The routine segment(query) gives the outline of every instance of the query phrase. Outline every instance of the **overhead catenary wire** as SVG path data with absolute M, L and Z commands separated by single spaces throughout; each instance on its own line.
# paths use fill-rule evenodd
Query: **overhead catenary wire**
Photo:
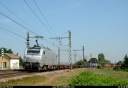
M 31 26 L 24 21 L 18 16 L 4 5 L 1 3 L 0 4 L 4 7 L 9 11 L 23 22 L 30 26 L 31 28 Z M 23 27 L 34 34 L 37 35 L 37 34 L 33 32 L 29 29 L 25 27 L 19 23 L 15 21 L 7 16 L 1 13 L 1 14 L 14 22 Z M 37 5 L 35 1 L 34 2 L 35 4 L 42 15 L 47 23 L 48 23 L 51 28 L 52 30 L 52 28 L 48 22 L 43 14 Z M 44 39 L 46 41 L 50 43 L 51 44 L 54 44 L 48 41 L 49 40 Z M 34 12 L 32 9 L 31 10 Z M 38 17 L 36 14 L 35 15 Z M 28 4 L 27 3 L 27 5 L 28 5 Z M 29 5 L 29 7 L 30 7 L 30 6 Z M 54 46 L 55 45 L 53 45 L 53 46 Z
M 0 27 L 0 28 L 13 34 L 24 39 L 26 39 L 26 38 L 10 30 L 7 30 L 7 27 L 9 26 L 2 26 L 4 25 L 0 22 L 0 24 L 2 27 Z M 6 28 L 1 28 L 4 27 Z M 2 25 L 1 25 L 1 24 L 2 24 Z
M 51 38 L 49 39 L 53 39 L 60 40 L 57 42 L 61 45 L 59 46 L 58 44 L 59 47 L 63 47 L 64 50 L 65 48 L 66 47 L 60 44 L 61 43 L 62 43 L 60 39 L 62 39 L 61 36 L 67 33 L 69 33 L 67 32 L 69 31 L 65 32 L 60 35 L 58 36 L 60 37 Z M 67 36 L 66 38 L 68 38 Z M 66 48 L 66 50 L 67 50 L 67 49 Z
M 13 12 L 3 4 L 0 2 L 0 6 L 1 5 L 5 8 L 11 13 L 19 19 L 24 23 L 28 25 L 30 27 L 34 29 L 36 29 L 31 26 L 26 22 Z
M 20 26 L 27 30 L 36 35 L 39 35 L 33 32 L 32 31 L 21 24 L 14 20 L 4 14 L 0 12 L 0 14 L 9 19 Z M 50 44 L 52 43 L 47 40 L 45 38 L 44 40 L 50 43 Z
M 29 29 L 23 25 L 19 23 L 11 18 L 7 16 L 1 12 L 0 14 L 9 19 L 20 26 L 32 33 L 36 35 L 39 35 Z M 45 39 L 44 38 L 45 41 L 53 45 L 54 44 L 49 41 Z M 17 36 L 16 33 L 15 35 Z M 12 34 L 14 34 L 13 32 Z M 22 20 L 22 19 L 21 18 L 21 20 Z M 9 32 L 9 31 L 8 30 L 8 32 Z
M 51 28 L 53 32 L 54 32 L 52 28 L 48 22 L 43 14 L 39 8 L 34 0 L 33 1 L 42 15 L 47 23 Z M 44 39 L 44 40 L 48 42 L 54 46 L 53 43 L 50 42 Z M 34 12 L 32 9 L 31 10 Z M 57 47 L 56 45 L 55 47 Z M 55 33 L 55 35 L 56 35 L 56 34 Z
M 11 13 L 19 19 L 24 23 L 26 24 L 33 29 L 37 31 L 37 30 L 26 22 L 17 15 L 12 11 L 3 4 L 0 2 L 0 6 L 1 5 L 5 8 Z M 39 33 L 40 33 L 40 32 L 39 31 Z M 44 34 L 43 33 L 43 35 L 44 35 Z M 45 36 L 46 36 L 46 35 L 45 34 Z
M 8 32 L 17 36 L 26 40 L 26 38 L 20 35 L 13 31 L 15 30 L 17 30 L 9 26 L 4 24 L 1 22 L 0 23 L 0 24 L 3 28 L 2 29 Z M 30 41 L 33 42 L 35 41 Z
M 20 26 L 34 34 L 37 35 L 36 33 L 32 32 L 32 31 L 21 24 L 14 20 L 4 14 L 0 12 L 0 14 L 9 19 Z
M 59 37 L 67 33 L 69 33 L 67 32 L 69 31 L 65 32 L 60 35 L 59 36 Z
M 36 35 L 37 35 L 37 34 L 29 29 L 25 26 L 16 21 L 11 18 L 10 17 L 8 18 L 9 17 L 3 14 L 0 14 L 7 18 L 9 19 L 10 18 L 10 20 L 14 22 L 20 26 L 26 29 L 32 33 Z M 23 37 L 11 31 L 7 30 L 4 31 L 8 32 L 9 35 L 9 33 L 16 36 L 18 36 L 21 38 Z M 53 45 L 53 43 L 45 39 L 44 38 L 45 41 Z M 21 18 L 20 20 L 22 20 Z M 13 37 L 15 36 L 11 36 Z M 16 38 L 18 37 L 14 37 Z M 4 27 L 4 29 L 5 29 L 5 28 Z M 24 37 L 24 39 L 25 39 L 25 38 Z M 51 57 L 51 56 L 50 55 L 50 57 Z
M 5 31 L 7 32 L 5 34 L 7 34 L 8 33 L 10 36 L 14 37 L 14 36 L 11 35 L 10 34 L 13 34 L 14 35 L 14 33 L 9 31 L 1 27 L 0 27 L 0 29 L 4 30 Z M 25 43 L 23 40 L 21 40 L 18 37 L 15 37 L 16 38 L 21 41 Z M 22 38 L 24 39 L 24 37 L 20 36 L 19 35 L 15 34 L 17 36 L 21 37 Z M 9 34 L 9 33 L 11 33 Z
M 24 1 L 29 8 L 34 14 L 41 23 L 47 30 L 52 36 L 53 36 L 51 32 L 49 30 L 41 20 L 34 11 L 33 9 L 32 11 L 32 9 L 26 1 L 27 0 L 24 0 Z
M 36 0 L 33 0 L 34 3 L 41 14 L 47 23 L 48 25 L 56 36 L 57 36 L 53 29 L 47 20 L 43 13 L 40 9 L 35 1 Z

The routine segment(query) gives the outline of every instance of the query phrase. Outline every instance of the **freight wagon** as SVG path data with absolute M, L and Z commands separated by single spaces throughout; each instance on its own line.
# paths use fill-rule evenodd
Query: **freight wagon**
M 88 61 L 86 65 L 86 67 L 97 67 L 97 63 L 93 63 L 89 61 Z

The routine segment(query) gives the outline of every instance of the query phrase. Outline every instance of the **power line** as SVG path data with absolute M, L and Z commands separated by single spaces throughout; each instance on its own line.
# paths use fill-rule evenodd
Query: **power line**
M 11 13 L 19 19 L 30 27 L 34 29 L 34 28 L 27 23 L 23 20 L 17 15 L 8 8 L 3 4 L 0 2 L 1 5 L 5 8 Z
M 9 33 L 14 34 L 14 33 L 11 32 L 1 27 L 0 28 L 1 29 Z M 16 35 L 22 38 L 25 38 L 16 34 L 14 35 Z M 13 37 L 15 36 L 9 35 Z M 17 38 L 16 36 L 15 38 Z M 21 39 L 20 41 L 22 41 Z M 5 32 L 5 34 L 6 34 L 6 33 Z M 18 38 L 18 40 L 19 40 L 19 39 Z
M 19 35 L 14 32 L 7 30 L 1 27 L 0 28 L 1 29 L 2 29 L 10 33 L 15 34 L 15 35 L 20 37 L 24 39 L 27 39 Z
M 36 35 L 39 35 L 33 32 L 29 29 L 25 27 L 16 21 L 7 16 L 0 12 L 0 14 L 9 19 L 20 26 L 27 30 Z M 49 40 L 44 39 L 46 41 L 53 45 L 54 44 L 48 41 Z
M 13 34 L 15 34 L 15 35 L 25 39 L 26 38 L 10 30 L 7 30 L 8 25 L 7 27 L 3 28 L 0 27 L 0 28 Z M 0 22 L 2 25 L 0 25 L 4 27 L 2 23 Z
M 29 8 L 31 10 L 41 23 L 47 30 L 52 36 L 53 36 L 49 30 L 41 20 L 37 15 L 32 9 L 26 1 L 24 0 L 24 1 Z
M 7 32 L 17 36 L 21 38 L 26 39 L 26 38 L 10 30 L 7 30 L 6 26 L 5 28 L 0 27 L 0 29 L 1 29 Z M 15 38 L 17 38 L 16 36 Z M 32 40 L 31 42 L 33 42 Z M 2 26 L 2 25 L 1 24 L 1 26 Z M 4 26 L 3 25 L 3 27 L 4 27 Z M 14 37 L 14 36 L 13 35 L 13 37 Z M 18 38 L 18 40 L 19 40 L 19 39 Z M 21 41 L 22 41 L 22 40 L 21 39 Z
M 9 19 L 20 26 L 34 34 L 37 35 L 37 34 L 33 32 L 29 29 L 19 23 L 7 16 L 0 12 L 0 14 Z
M 71 31 L 69 29 L 68 33 L 69 31 L 69 36 L 67 37 L 62 37 L 50 38 L 51 39 L 57 39 L 64 38 L 68 38 L 69 40 L 68 48 L 69 47 L 68 53 L 69 53 L 68 57 L 69 61 L 70 69 L 72 69 L 72 65 L 71 67 L 72 63 L 72 59 L 71 46 Z
M 0 27 L 1 29 L 7 32 L 15 35 L 21 38 L 26 39 L 26 38 L 20 35 L 13 31 L 12 31 L 9 29 L 16 30 L 13 28 L 9 27 L 9 26 L 4 24 L 0 22 L 0 24 L 3 28 Z M 9 30 L 7 30 L 8 28 Z M 31 42 L 33 42 L 32 40 Z
M 37 35 L 37 34 L 33 32 L 29 29 L 23 25 L 19 23 L 11 18 L 7 16 L 1 12 L 0 13 L 0 14 L 9 19 L 20 26 L 26 29 L 32 33 L 36 35 Z M 18 34 L 17 34 L 14 32 L 4 29 L 6 28 L 1 28 L 0 26 L 1 29 L 5 30 L 5 31 L 17 36 L 18 36 L 25 39 L 25 38 Z M 24 21 L 14 13 L 3 5 L 6 9 L 7 9 L 14 15 L 18 18 L 23 22 L 27 24 L 25 21 Z M 53 45 L 54 44 L 48 41 L 49 40 L 44 39 L 46 41 Z M 49 25 L 50 25 L 48 22 L 46 19 L 47 18 L 44 18 Z M 51 28 L 52 30 L 52 27 L 50 26 Z M 31 27 L 30 24 L 29 26 Z M 53 29 L 52 31 L 54 32 Z M 16 36 L 15 38 L 17 38 Z M 14 37 L 14 36 L 13 35 L 13 37 Z M 18 40 L 19 40 L 19 39 L 18 38 Z
M 59 35 L 59 37 L 67 33 L 68 33 L 68 31 L 66 32 L 62 33 L 64 34 Z
M 9 19 L 20 26 L 26 29 L 32 33 L 36 35 L 37 35 L 37 34 L 33 32 L 29 29 L 24 26 L 11 18 L 0 12 L 0 14 Z M 14 15 L 22 21 L 27 24 L 25 21 L 24 21 L 14 13 L 10 10 L 4 5 L 1 3 L 0 4 L 3 6 Z M 49 41 L 45 39 L 44 40 L 46 41 L 54 46 L 53 43 L 52 43 Z M 18 34 L 12 33 L 16 35 Z M 19 34 L 18 36 L 20 36 Z M 29 7 L 30 7 L 30 6 L 29 5 Z M 32 9 L 31 8 L 31 10 L 32 10 Z M 38 17 L 38 16 L 37 15 L 37 17 Z M 46 18 L 45 17 L 45 19 L 46 19 Z M 47 20 L 47 22 L 48 22 L 48 21 Z M 29 26 L 30 26 L 30 25 L 29 24 Z M 8 30 L 8 32 L 9 32 L 9 31 Z
M 66 32 L 62 33 L 64 34 L 59 35 L 59 37 L 51 38 L 49 39 L 55 39 L 60 40 L 57 42 L 61 45 L 61 48 L 63 47 L 63 49 L 69 51 L 63 46 L 60 44 L 62 44 L 61 40 L 59 39 L 67 38 L 69 37 L 60 37 L 61 36 L 67 33 L 68 33 L 68 31 Z
M 3 4 L 0 2 L 1 5 L 5 8 L 11 13 L 19 19 L 24 23 L 26 24 L 33 29 L 35 29 L 37 31 L 36 29 L 31 26 L 26 22 L 13 12 Z M 43 33 L 43 35 L 44 35 L 44 34 Z
M 13 12 L 0 2 L 0 4 L 4 7 L 15 16 L 23 22 L 29 26 L 34 29 L 34 28 L 27 23 L 18 16 Z M 3 15 L 9 19 L 16 23 L 17 23 L 19 23 L 15 21 L 8 17 L 3 14 L 1 15 Z M 29 31 L 35 34 L 36 35 L 38 35 L 33 32 L 27 29 Z M 52 43 L 50 42 L 46 40 L 47 42 Z M 22 27 L 23 27 L 24 26 L 22 26 Z M 25 27 L 25 29 L 26 29 L 26 28 Z M 19 25 L 19 24 L 18 24 L 18 25 Z M 21 25 L 20 25 L 20 26 L 21 26 Z
M 4 7 L 15 16 L 23 22 L 32 28 L 29 24 L 24 21 L 18 16 L 4 5 L 1 3 L 0 4 Z M 38 9 L 44 18 L 47 23 L 51 28 L 52 29 L 52 28 L 43 14 L 34 0 L 33 0 Z M 26 29 L 27 28 L 17 22 L 8 17 L 3 14 L 1 15 L 3 15 L 14 22 L 23 27 Z M 45 41 L 50 42 L 48 43 L 52 44 L 54 43 L 52 43 L 45 39 Z M 31 31 L 33 33 L 36 35 L 38 34 L 35 34 L 35 33 Z M 28 5 L 27 2 L 26 4 Z M 32 9 L 31 10 L 34 12 Z M 54 46 L 56 45 L 52 45 Z M 29 7 L 30 7 L 30 6 L 29 5 Z M 35 15 L 36 15 L 36 14 L 35 13 Z M 38 17 L 38 16 L 37 15 L 37 17 Z M 29 29 L 29 31 L 30 31 L 30 30 Z M 52 31 L 53 31 L 54 30 L 52 30 Z M 67 33 L 67 32 L 66 31 L 66 33 Z M 64 32 L 64 34 L 65 34 L 65 33 Z
M 51 29 L 55 35 L 56 35 L 53 29 L 47 20 L 43 13 L 39 8 L 36 2 L 34 1 L 36 0 L 33 0 L 34 3 L 43 17 L 47 23 L 48 25 Z

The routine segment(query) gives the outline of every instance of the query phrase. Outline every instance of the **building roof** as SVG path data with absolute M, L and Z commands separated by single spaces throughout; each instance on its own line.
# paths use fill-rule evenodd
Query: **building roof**
M 4 54 L 10 58 L 17 59 L 19 59 L 19 56 L 11 53 L 6 53 Z

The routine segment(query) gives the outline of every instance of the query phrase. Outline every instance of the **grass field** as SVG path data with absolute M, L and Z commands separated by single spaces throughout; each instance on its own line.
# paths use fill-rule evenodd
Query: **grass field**
M 0 82 L 0 86 L 34 86 L 36 84 L 34 83 L 42 82 L 46 80 L 46 78 L 42 76 L 43 77 L 39 76 L 34 76 L 36 77 L 27 77 L 17 80 L 12 80 L 5 82 Z
M 7 86 L 7 85 L 10 86 L 11 85 L 11 86 L 68 86 L 68 85 L 71 85 L 74 86 L 78 84 L 79 86 L 113 86 L 113 85 L 116 85 L 116 86 L 125 86 L 125 85 L 128 85 L 128 72 L 124 72 L 124 71 L 115 71 L 113 69 L 97 69 L 97 68 L 79 68 L 79 69 L 73 69 L 67 72 L 64 72 L 63 74 L 56 75 L 50 78 L 47 78 L 42 76 L 40 77 L 40 76 L 36 76 L 36 77 L 27 77 L 27 78 L 24 78 L 20 80 L 11 80 L 12 81 L 4 82 L 4 83 L 0 83 L 1 86 L 6 85 Z M 76 83 L 75 81 L 77 81 Z M 75 84 L 73 84 L 75 82 Z M 80 78 L 78 79 L 78 78 Z M 74 80 L 75 79 L 75 81 Z
M 117 71 L 116 71 L 111 68 L 107 68 L 101 69 L 92 68 L 90 69 L 86 69 L 86 71 L 92 72 L 96 74 L 103 74 L 114 77 L 115 78 L 120 78 L 118 79 L 128 81 L 128 72 L 124 71 L 119 71 L 121 70 Z
M 69 82 L 69 86 L 128 86 L 128 82 L 126 81 L 120 80 L 119 78 L 115 78 L 111 76 L 109 76 L 102 74 L 95 74 L 91 72 L 85 71 L 87 72 L 83 72 L 78 76 L 74 77 L 70 83 Z
M 67 86 L 73 77 L 77 76 L 81 73 L 87 70 L 84 68 L 80 68 L 82 69 L 75 69 L 71 70 L 68 72 L 62 73 L 64 74 L 57 75 L 51 78 L 44 82 L 37 83 L 36 85 L 39 86 Z

